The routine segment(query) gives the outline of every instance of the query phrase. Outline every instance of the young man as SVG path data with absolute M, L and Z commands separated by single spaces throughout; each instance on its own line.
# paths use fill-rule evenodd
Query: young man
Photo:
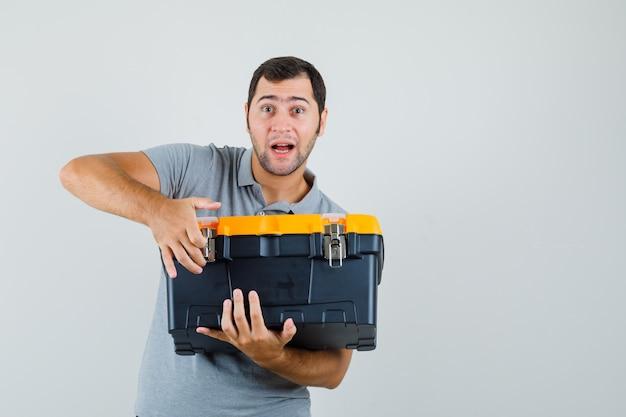
M 322 135 L 326 126 L 325 87 L 321 76 L 310 63 L 294 57 L 280 57 L 268 60 L 256 70 L 250 84 L 248 99 L 244 106 L 247 128 L 253 145 L 251 149 L 183 144 L 160 145 L 141 152 L 117 153 L 84 156 L 74 159 L 61 169 L 60 178 L 65 188 L 91 206 L 147 225 L 151 230 L 161 250 L 163 262 L 170 280 L 175 277 L 174 258 L 191 272 L 200 273 L 205 262 L 200 250 L 203 240 L 196 223 L 196 209 L 216 211 L 216 216 L 345 212 L 318 189 L 315 177 L 306 167 L 306 162 L 318 136 Z M 167 332 L 165 277 L 160 282 L 155 312 L 140 371 L 136 412 L 139 417 L 168 416 L 172 417 L 245 416 L 310 416 L 309 385 L 331 388 L 338 386 L 346 373 L 351 357 L 351 350 L 308 351 L 285 346 L 298 331 L 291 318 L 285 322 L 282 331 L 268 331 L 263 322 L 258 294 L 254 291 L 244 295 L 239 289 L 234 290 L 233 300 L 224 300 L 221 331 L 198 327 L 197 332 L 234 344 L 242 353 L 181 356 L 175 354 L 171 338 Z M 249 298 L 251 323 L 244 316 L 243 297 Z

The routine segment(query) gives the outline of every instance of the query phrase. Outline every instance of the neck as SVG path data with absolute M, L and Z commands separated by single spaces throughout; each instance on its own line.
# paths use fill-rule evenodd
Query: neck
M 286 201 L 290 203 L 295 203 L 301 201 L 311 188 L 304 178 L 304 173 L 306 169 L 306 163 L 303 163 L 300 167 L 290 174 L 285 176 L 279 176 L 268 172 L 261 166 L 259 161 L 255 152 L 253 152 L 252 163 L 252 170 L 254 178 L 261 186 L 264 199 L 268 205 L 280 201 Z

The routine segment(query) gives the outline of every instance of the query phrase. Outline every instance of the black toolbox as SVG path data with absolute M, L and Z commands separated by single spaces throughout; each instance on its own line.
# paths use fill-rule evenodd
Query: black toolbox
M 232 297 L 233 289 L 240 288 L 246 296 L 251 289 L 259 294 L 265 324 L 270 329 L 279 330 L 287 318 L 293 318 L 297 331 L 289 346 L 314 349 L 347 348 L 361 350 L 373 350 L 376 346 L 377 287 L 380 282 L 384 256 L 383 238 L 378 222 L 374 216 L 358 214 L 298 214 L 293 215 L 240 216 L 214 218 L 199 218 L 199 226 L 206 239 L 204 253 L 207 263 L 201 274 L 192 274 L 176 261 L 177 278 L 167 278 L 168 323 L 169 333 L 173 336 L 176 354 L 187 355 L 204 352 L 235 352 L 236 348 L 229 344 L 195 332 L 198 326 L 220 329 L 223 300 Z

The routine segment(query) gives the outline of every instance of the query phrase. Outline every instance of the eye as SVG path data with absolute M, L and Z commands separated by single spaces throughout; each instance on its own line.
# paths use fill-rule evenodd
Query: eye
M 261 108 L 262 113 L 263 112 L 270 112 L 272 110 L 272 106 L 268 105 L 266 105 Z
M 294 109 L 294 112 L 298 114 L 303 114 L 305 111 L 305 109 L 301 107 L 298 107 Z

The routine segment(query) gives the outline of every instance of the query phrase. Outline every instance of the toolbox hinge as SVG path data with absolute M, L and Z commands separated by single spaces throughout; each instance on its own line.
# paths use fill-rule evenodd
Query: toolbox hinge
M 346 237 L 344 231 L 344 225 L 339 223 L 332 223 L 324 225 L 323 250 L 323 257 L 328 260 L 329 266 L 335 268 L 342 267 L 343 261 L 346 257 Z

